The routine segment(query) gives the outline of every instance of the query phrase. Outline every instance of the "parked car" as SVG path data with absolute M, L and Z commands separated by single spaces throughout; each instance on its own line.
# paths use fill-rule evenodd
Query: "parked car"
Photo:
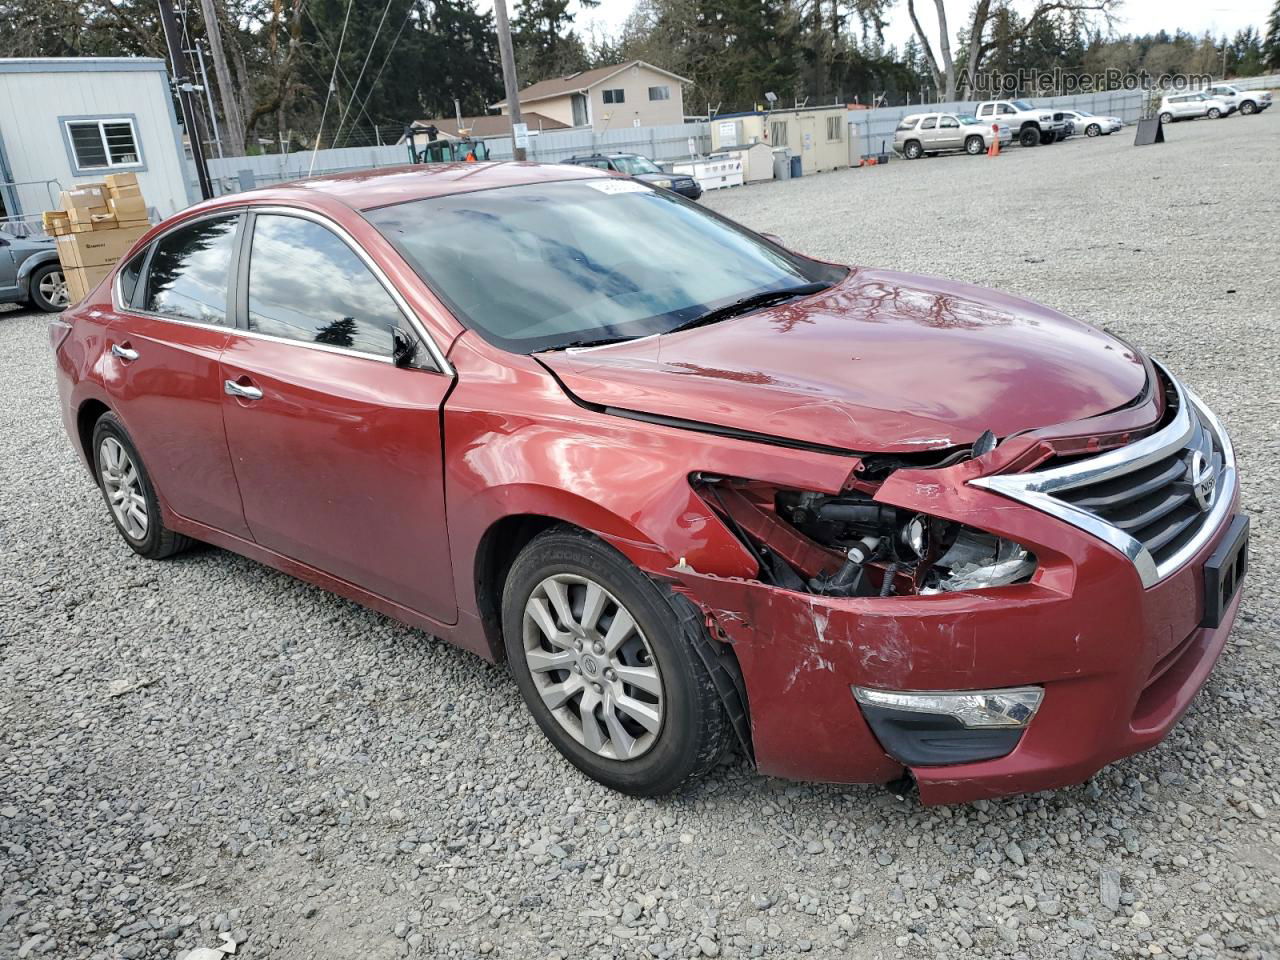
M 53 238 L 40 236 L 21 238 L 0 232 L 0 303 L 16 303 L 33 306 L 48 313 L 63 310 L 68 304 L 67 289 Z
M 998 127 L 998 137 L 1002 145 L 1010 143 L 1013 135 L 1010 126 L 992 123 L 981 123 L 971 115 L 945 113 L 925 113 L 905 116 L 900 122 L 895 133 L 894 150 L 907 159 L 915 159 L 925 155 L 962 150 L 971 155 L 979 155 L 986 151 L 992 141 L 993 127 Z
M 127 546 L 147 559 L 172 556 L 199 539 L 336 592 L 509 667 L 537 726 L 569 761 L 600 782 L 630 794 L 656 795 L 705 770 L 735 742 L 764 774 L 831 782 L 917 781 L 924 802 L 953 802 L 1080 782 L 1107 763 L 1160 742 L 1214 668 L 1238 608 L 1248 537 L 1231 442 L 1218 417 L 1167 369 L 1105 332 L 1019 297 L 942 279 L 823 262 L 804 256 L 671 193 L 587 167 L 495 164 L 361 171 L 221 197 L 187 209 L 149 232 L 95 291 L 50 324 L 63 420 Z
M 1244 90 L 1234 85 L 1228 84 L 1219 84 L 1208 88 L 1205 92 L 1210 96 L 1222 101 L 1243 115 L 1250 115 L 1261 112 L 1269 107 L 1272 101 L 1272 95 L 1270 91 Z
M 1216 119 L 1227 116 L 1235 109 L 1224 101 L 1201 92 L 1192 92 L 1179 94 L 1165 95 L 1162 99 L 1158 114 L 1163 123 L 1171 123 L 1178 120 L 1205 118 Z
M 1100 135 L 1108 135 L 1123 129 L 1123 121 L 1116 117 L 1103 117 L 1084 111 L 1065 110 L 1061 112 L 1063 119 L 1072 123 L 1076 134 L 1082 133 L 1088 137 L 1096 137 Z
M 1020 99 L 980 102 L 973 113 L 980 122 L 989 123 L 996 121 L 1009 126 L 1022 146 L 1029 147 L 1038 144 L 1051 144 L 1065 136 L 1066 126 L 1064 121 L 1054 119 L 1052 111 L 1036 107 L 1028 101 Z
M 592 167 L 622 173 L 660 188 L 668 189 L 694 200 L 698 200 L 703 192 L 696 178 L 683 174 L 666 173 L 650 159 L 636 154 L 594 154 L 586 156 L 576 156 L 562 162 L 569 164 Z

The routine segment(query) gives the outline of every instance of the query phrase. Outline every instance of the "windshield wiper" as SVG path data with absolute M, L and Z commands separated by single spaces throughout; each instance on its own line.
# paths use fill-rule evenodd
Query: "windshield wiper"
M 575 348 L 582 348 L 600 346 L 619 343 L 637 339 L 635 336 L 617 336 L 592 339 L 583 339 L 575 340 L 547 348 L 543 352 L 549 352 Z
M 739 299 L 731 303 L 708 311 L 678 325 L 667 332 L 672 333 L 714 323 L 759 308 L 797 297 L 818 293 L 828 289 L 832 285 L 824 282 L 813 282 L 791 287 L 757 293 Z

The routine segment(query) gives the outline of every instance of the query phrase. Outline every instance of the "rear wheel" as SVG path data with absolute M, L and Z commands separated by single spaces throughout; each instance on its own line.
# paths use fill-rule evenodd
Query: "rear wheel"
M 534 539 L 517 558 L 508 576 L 503 595 L 503 634 L 508 661 L 527 705 L 543 733 L 568 760 L 593 779 L 621 792 L 641 796 L 657 796 L 706 771 L 729 744 L 733 730 L 697 645 L 710 643 L 692 606 L 651 581 L 612 548 L 575 528 L 557 527 Z
M 1160 114 L 1160 119 L 1163 124 L 1170 124 L 1175 120 L 1172 114 L 1168 112 L 1164 113 Z
M 132 440 L 114 413 L 103 413 L 95 425 L 92 436 L 92 451 L 95 475 L 112 518 L 125 541 L 136 553 L 149 559 L 162 559 L 188 549 L 193 541 L 164 527 L 160 506 L 153 485 Z
M 33 305 L 44 312 L 60 312 L 69 305 L 69 299 L 66 280 L 59 263 L 49 263 L 35 269 L 29 279 L 30 300 Z
M 1030 126 L 1022 129 L 1019 135 L 1019 142 L 1022 147 L 1031 147 L 1035 146 L 1041 142 L 1040 131 L 1036 128 Z
M 915 159 L 920 158 L 923 154 L 923 148 L 919 142 L 913 140 L 907 142 L 904 146 L 904 157 L 907 159 Z
M 1240 111 L 1242 115 L 1249 115 L 1254 114 L 1257 110 L 1256 104 L 1250 100 L 1244 100 L 1240 106 Z
M 1086 136 L 1091 137 L 1098 137 L 1101 133 L 1101 129 L 1099 124 L 1091 124 L 1086 127 Z
M 984 141 L 982 137 L 977 135 L 973 135 L 967 138 L 965 145 L 966 152 L 971 155 L 980 155 L 986 149 Z

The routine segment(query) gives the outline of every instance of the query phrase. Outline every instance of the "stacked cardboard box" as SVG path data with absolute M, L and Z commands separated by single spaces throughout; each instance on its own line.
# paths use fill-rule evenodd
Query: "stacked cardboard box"
M 45 230 L 56 238 L 59 257 L 68 286 L 69 299 L 77 303 L 102 280 L 133 244 L 150 226 L 146 205 L 134 174 L 108 175 L 102 183 L 81 184 L 61 193 L 61 209 L 44 213 L 43 222 Z

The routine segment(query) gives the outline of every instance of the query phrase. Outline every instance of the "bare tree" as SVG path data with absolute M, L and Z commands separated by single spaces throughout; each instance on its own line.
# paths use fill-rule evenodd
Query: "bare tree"
M 934 51 L 934 46 L 920 21 L 915 8 L 915 0 L 907 0 L 908 11 L 925 59 L 943 100 L 956 100 L 961 81 L 965 91 L 972 92 L 983 60 L 997 46 L 987 28 L 993 21 L 993 17 L 1009 0 L 977 0 L 967 32 L 968 42 L 962 76 L 958 75 L 952 51 L 944 0 L 934 0 L 939 24 L 937 40 L 938 55 Z M 1044 19 L 1060 14 L 1100 14 L 1110 27 L 1112 16 L 1122 0 L 1037 0 L 1035 7 L 1027 18 L 1018 25 L 1006 39 L 1015 42 L 1025 37 Z

